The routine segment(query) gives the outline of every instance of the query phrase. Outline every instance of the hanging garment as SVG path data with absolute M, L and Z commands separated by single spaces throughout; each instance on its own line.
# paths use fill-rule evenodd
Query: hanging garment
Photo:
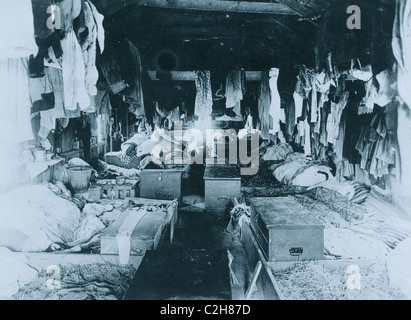
M 305 156 L 311 156 L 312 152 L 311 143 L 311 128 L 307 118 L 305 119 L 303 123 L 304 129 L 304 152 Z
M 83 10 L 85 25 L 85 29 L 84 33 L 88 35 L 81 41 L 79 41 L 83 55 L 83 58 L 85 66 L 85 80 L 87 92 L 91 96 L 95 96 L 97 93 L 97 89 L 96 85 L 99 75 L 96 65 L 97 45 L 97 41 L 100 47 L 100 51 L 104 50 L 104 30 L 102 24 L 104 18 L 88 0 L 84 2 Z
M 116 50 L 113 44 L 109 44 L 106 48 L 101 58 L 100 65 L 101 71 L 110 89 L 111 93 L 118 94 L 127 87 L 126 81 L 123 78 L 120 72 L 119 64 L 115 57 L 117 56 Z
M 140 54 L 137 48 L 133 44 L 133 43 L 126 38 L 126 42 L 128 46 L 128 50 L 131 56 L 131 61 L 128 61 L 128 68 L 131 72 L 133 79 L 128 82 L 132 89 L 124 93 L 124 101 L 132 106 L 133 112 L 136 116 L 140 117 L 145 115 L 144 103 L 142 83 L 142 68 Z
M 294 101 L 295 100 L 291 99 L 286 103 L 285 109 L 286 129 L 286 140 L 291 142 L 295 127 L 295 108 Z
M 236 115 L 240 115 L 241 100 L 243 99 L 243 94 L 244 88 L 243 90 L 244 81 L 242 77 L 242 70 L 236 70 L 228 72 L 226 80 L 226 89 L 225 93 L 226 99 L 226 108 L 228 109 L 232 108 Z
M 81 49 L 73 29 L 66 34 L 65 38 L 61 40 L 61 45 L 63 50 L 62 63 L 62 70 L 64 85 L 64 105 L 67 110 L 76 110 L 78 104 L 80 110 L 85 110 L 91 105 L 91 101 L 86 89 L 85 76 L 85 69 L 83 57 Z
M 195 101 L 195 115 L 197 115 L 202 122 L 211 116 L 213 103 L 210 76 L 210 71 L 196 71 L 195 74 L 196 96 Z
M 95 100 L 95 105 L 97 113 L 98 114 L 105 114 L 110 115 L 112 109 L 109 94 L 107 91 L 102 90 L 98 90 L 97 93 Z
M 266 140 L 269 139 L 269 128 L 270 124 L 269 117 L 269 113 L 271 101 L 271 96 L 269 82 L 269 71 L 263 71 L 261 75 L 261 79 L 259 89 L 258 107 L 259 127 L 261 134 L 262 138 Z
M 377 93 L 374 99 L 375 104 L 379 105 L 380 107 L 384 107 L 390 103 L 397 94 L 396 85 L 396 81 L 394 72 L 388 69 L 381 72 L 375 76 L 378 83 L 379 88 Z
M 411 32 L 411 2 L 403 0 L 396 0 L 396 11 L 393 30 L 392 46 L 394 55 L 397 62 L 397 79 L 399 95 L 411 110 Z
M 303 103 L 303 98 L 299 93 L 295 92 L 294 92 L 293 96 L 294 100 L 295 110 L 295 121 L 296 125 L 298 122 L 298 118 L 300 118 L 302 113 Z
M 31 105 L 28 68 L 28 63 L 29 57 L 24 58 L 12 58 L 0 60 L 0 105 L 3 111 L 0 120 L 0 133 L 2 137 L 10 143 L 15 143 L 33 139 L 33 134 L 31 128 L 31 121 L 30 117 Z
M 46 75 L 40 78 L 30 78 L 29 82 L 30 90 L 30 96 L 32 104 L 31 112 L 32 114 L 37 112 L 42 111 L 48 110 L 54 108 L 55 102 L 53 90 L 48 76 Z
M 335 140 L 338 139 L 339 130 L 339 126 L 342 112 L 345 107 L 346 107 L 348 100 L 349 96 L 349 92 L 347 90 L 340 99 L 338 103 L 332 102 L 331 103 L 331 112 L 327 120 L 327 139 L 328 143 L 335 144 Z
M 354 164 L 359 164 L 361 160 L 361 157 L 358 151 L 355 147 L 358 141 L 361 131 L 361 127 L 364 122 L 366 115 L 362 116 L 358 116 L 358 107 L 361 101 L 365 94 L 365 91 L 363 83 L 359 81 L 354 81 L 346 84 L 346 87 L 349 92 L 349 97 L 347 105 L 346 123 L 346 127 L 344 140 L 343 153 L 343 157 L 348 160 L 349 163 Z
M 277 85 L 279 73 L 279 68 L 271 68 L 269 74 L 269 78 L 270 76 L 269 82 L 271 97 L 271 102 L 269 112 L 271 118 L 273 122 L 273 127 L 269 131 L 270 134 L 277 134 L 280 130 L 280 122 L 282 118 L 281 107 L 281 100 Z
M 369 81 L 365 83 L 365 87 L 366 93 L 360 104 L 358 108 L 358 113 L 359 115 L 372 113 L 374 109 L 375 100 L 377 95 L 376 79 L 374 77 L 369 80 Z
M 22 0 L 18 1 L 14 0 L 4 0 L 1 2 L 2 8 L 0 11 L 0 19 L 2 27 L 2 31 L 0 34 L 0 59 L 29 57 L 32 54 L 37 56 L 38 48 L 34 36 L 34 31 L 32 5 L 31 0 Z M 43 23 L 46 24 L 46 19 Z

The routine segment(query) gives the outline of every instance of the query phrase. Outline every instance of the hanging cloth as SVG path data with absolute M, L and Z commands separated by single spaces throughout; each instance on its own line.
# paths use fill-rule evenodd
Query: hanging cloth
M 397 62 L 397 79 L 399 95 L 411 110 L 411 32 L 411 2 L 403 0 L 396 0 L 396 13 L 394 23 L 392 45 L 394 55 Z
M 87 35 L 84 40 L 80 42 L 85 68 L 85 79 L 87 92 L 91 96 L 95 96 L 97 92 L 96 82 L 97 83 L 99 74 L 96 66 L 97 44 L 97 40 L 100 47 L 100 51 L 104 50 L 104 31 L 102 24 L 104 18 L 88 0 L 84 2 L 83 10 L 86 32 Z
M 244 80 L 242 76 L 242 71 L 240 70 L 229 71 L 226 78 L 226 89 L 225 93 L 226 99 L 226 109 L 234 108 L 233 111 L 237 114 L 235 115 L 240 115 L 241 100 L 243 99 L 244 88 Z
M 269 82 L 269 71 L 262 71 L 261 78 L 259 90 L 258 107 L 259 123 L 259 128 L 263 139 L 269 139 L 269 129 L 270 123 L 269 114 L 269 110 L 271 102 L 271 96 Z
M 279 68 L 271 68 L 269 74 L 269 78 L 270 76 L 269 82 L 271 97 L 271 102 L 269 112 L 273 124 L 272 129 L 268 130 L 270 134 L 275 134 L 280 132 L 280 121 L 282 118 L 283 113 L 281 111 L 281 100 L 277 85 L 279 74 Z
M 145 116 L 144 101 L 143 95 L 142 80 L 142 68 L 140 54 L 138 50 L 130 40 L 126 39 L 129 49 L 131 56 L 131 68 L 134 79 L 133 78 L 132 84 L 133 86 L 131 92 L 127 93 L 124 97 L 124 101 L 132 106 L 134 114 L 138 117 Z
M 86 90 L 85 75 L 85 67 L 81 48 L 78 42 L 75 33 L 71 29 L 61 41 L 61 45 L 63 50 L 62 61 L 62 70 L 64 85 L 64 105 L 67 110 L 76 110 L 77 104 L 81 110 L 87 109 L 91 104 L 90 98 Z
M 201 121 L 203 121 L 210 117 L 212 112 L 213 100 L 211 86 L 211 82 L 210 71 L 196 71 L 195 74 L 196 96 L 195 101 L 195 115 L 197 115 Z

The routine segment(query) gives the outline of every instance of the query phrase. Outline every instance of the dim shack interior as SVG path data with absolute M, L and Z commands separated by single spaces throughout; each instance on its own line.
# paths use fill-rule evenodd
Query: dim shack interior
M 411 211 L 411 2 L 398 0 L 337 1 L 315 0 L 203 0 L 2 0 L 1 10 L 0 57 L 1 145 L 0 182 L 0 298 L 16 300 L 400 300 L 411 298 Z

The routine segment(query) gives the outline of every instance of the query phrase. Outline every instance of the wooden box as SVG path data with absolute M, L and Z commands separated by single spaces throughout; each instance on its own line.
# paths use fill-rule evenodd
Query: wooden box
M 317 259 L 324 259 L 324 227 L 323 223 L 304 208 L 293 196 L 286 197 L 250 198 L 251 216 L 251 226 L 257 241 L 267 261 L 291 261 Z
M 208 165 L 205 169 L 203 179 L 204 177 L 205 189 L 205 210 L 207 212 L 219 215 L 225 215 L 232 205 L 233 197 L 241 197 L 241 181 L 239 169 L 235 166 L 217 165 Z
M 101 245 L 100 254 L 118 254 L 119 252 L 116 237 L 118 235 L 119 231 L 129 215 L 134 211 L 145 206 L 153 207 L 160 204 L 169 205 L 167 210 L 160 209 L 160 210 L 147 211 L 134 228 L 130 236 L 130 255 L 139 255 L 144 254 L 146 250 L 155 250 L 158 246 L 167 226 L 170 226 L 170 242 L 172 239 L 174 228 L 177 218 L 177 203 L 173 204 L 172 201 L 154 201 L 149 199 L 133 198 L 126 198 L 138 206 L 133 209 L 127 209 L 119 215 L 113 223 L 102 232 L 101 239 Z
M 182 170 L 171 169 L 167 170 L 159 169 L 148 169 L 146 170 L 142 170 L 140 174 L 140 197 L 150 199 L 172 200 L 177 199 L 181 204 L 182 194 Z

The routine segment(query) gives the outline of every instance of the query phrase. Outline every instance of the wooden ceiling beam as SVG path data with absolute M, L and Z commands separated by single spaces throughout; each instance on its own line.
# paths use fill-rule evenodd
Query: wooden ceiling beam
M 128 5 L 135 5 L 147 7 L 158 8 L 175 9 L 201 11 L 210 11 L 234 13 L 264 14 L 285 15 L 300 15 L 300 14 L 285 4 L 280 3 L 243 1 L 223 0 L 93 0 L 93 2 L 99 10 L 103 11 L 103 14 L 110 15 L 120 10 Z

